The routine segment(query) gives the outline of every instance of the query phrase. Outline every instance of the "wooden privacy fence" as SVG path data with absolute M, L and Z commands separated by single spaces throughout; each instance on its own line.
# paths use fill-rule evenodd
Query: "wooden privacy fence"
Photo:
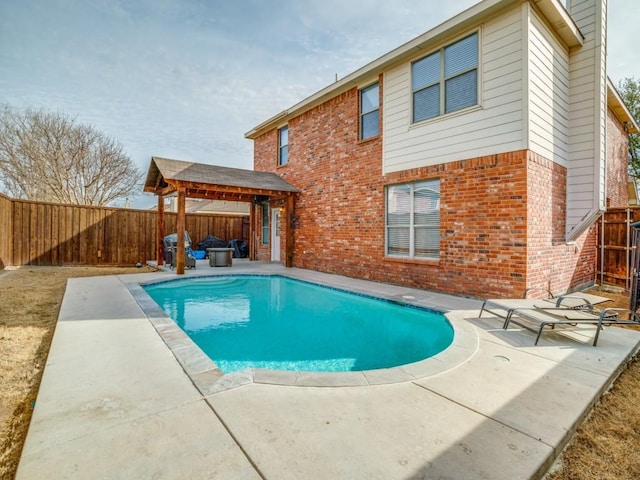
M 0 269 L 4 268 L 8 264 L 11 257 L 11 243 L 12 221 L 12 200 L 0 194 Z
M 598 281 L 602 284 L 616 285 L 629 291 L 631 280 L 631 263 L 634 251 L 632 229 L 631 224 L 640 221 L 640 207 L 632 208 L 618 208 L 608 209 L 599 220 L 598 231 L 598 246 L 599 250 L 598 261 Z
M 157 229 L 158 217 L 156 211 L 43 203 L 11 199 L 0 195 L 0 268 L 10 265 L 130 265 L 156 258 Z M 249 241 L 249 220 L 247 216 L 234 215 L 188 214 L 186 218 L 186 227 L 195 245 L 210 234 L 225 240 L 237 239 Z M 176 231 L 176 214 L 165 212 L 165 235 Z

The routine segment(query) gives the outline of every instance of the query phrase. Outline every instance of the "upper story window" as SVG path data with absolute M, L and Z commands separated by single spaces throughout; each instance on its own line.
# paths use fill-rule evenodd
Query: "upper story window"
M 413 258 L 438 259 L 440 251 L 440 179 L 419 182 L 386 187 L 386 254 L 390 256 Z
M 363 140 L 379 135 L 379 84 L 376 83 L 360 91 L 360 139 Z
M 278 165 L 283 165 L 287 164 L 288 160 L 288 125 L 279 129 L 278 132 L 279 139 L 278 144 L 279 148 L 278 155 Z
M 417 61 L 412 64 L 413 122 L 417 122 L 476 105 L 478 101 L 478 33 L 476 32 Z

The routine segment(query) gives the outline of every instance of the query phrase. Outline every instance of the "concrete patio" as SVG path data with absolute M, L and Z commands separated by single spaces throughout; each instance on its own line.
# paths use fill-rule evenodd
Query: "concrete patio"
M 75 279 L 69 280 L 17 476 L 19 480 L 62 478 L 319 479 L 398 479 L 421 478 L 472 479 L 537 479 L 547 471 L 578 425 L 640 345 L 640 332 L 606 327 L 596 348 L 590 345 L 593 329 L 571 335 L 546 332 L 538 346 L 533 346 L 534 334 L 517 329 L 501 330 L 502 321 L 489 317 L 478 319 L 480 301 L 264 263 L 234 260 L 234 267 L 214 268 L 203 262 L 184 276 L 249 273 L 276 273 L 445 310 L 458 338 L 451 348 L 430 360 L 395 369 L 358 373 L 316 375 L 255 371 L 223 376 L 158 310 L 137 283 L 177 277 L 171 272 Z

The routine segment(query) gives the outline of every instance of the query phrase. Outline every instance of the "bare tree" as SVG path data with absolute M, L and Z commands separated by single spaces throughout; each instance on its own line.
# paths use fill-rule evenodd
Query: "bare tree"
M 105 205 L 118 199 L 135 196 L 139 190 L 137 186 L 142 175 L 123 150 L 122 146 L 109 137 L 87 125 L 78 124 L 75 119 L 62 114 L 30 109 L 21 112 L 5 105 L 0 113 L 0 180 L 7 193 L 17 198 L 72 204 Z

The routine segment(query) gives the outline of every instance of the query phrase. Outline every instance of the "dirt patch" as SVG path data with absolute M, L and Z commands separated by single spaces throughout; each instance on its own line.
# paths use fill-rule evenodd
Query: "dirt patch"
M 13 480 L 28 427 L 65 289 L 68 278 L 107 275 L 140 273 L 154 271 L 148 267 L 136 268 L 102 267 L 25 267 L 17 269 L 0 271 L 0 383 L 0 466 L 0 479 Z
M 546 480 L 574 480 L 591 478 L 602 480 L 636 480 L 640 478 L 640 455 L 637 450 L 640 443 L 640 410 L 637 405 L 640 394 L 640 363 L 636 359 L 622 374 L 580 428 L 555 467 L 556 471 L 547 475 Z
M 627 369 L 623 372 L 580 428 L 550 473 L 546 476 L 544 480 L 574 480 L 591 478 L 603 480 L 635 480 L 640 478 L 640 455 L 637 448 L 640 443 L 640 410 L 637 403 L 640 398 L 640 363 L 637 359 L 628 365 Z M 629 308 L 629 296 L 618 290 L 592 289 L 587 292 L 612 299 L 604 307 Z M 625 327 L 638 330 L 638 326 Z

